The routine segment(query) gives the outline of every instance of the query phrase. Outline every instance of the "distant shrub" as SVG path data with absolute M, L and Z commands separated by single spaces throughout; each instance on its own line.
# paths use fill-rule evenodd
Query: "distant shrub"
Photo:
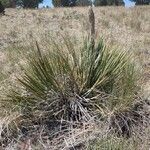
M 1 2 L 0 0 L 0 14 L 4 14 L 5 13 L 5 9 L 2 3 Z

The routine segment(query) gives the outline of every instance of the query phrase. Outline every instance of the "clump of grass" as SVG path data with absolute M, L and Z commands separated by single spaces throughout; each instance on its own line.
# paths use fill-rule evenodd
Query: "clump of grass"
M 26 69 L 23 77 L 19 81 L 23 87 L 24 93 L 17 93 L 15 92 L 11 99 L 13 103 L 18 105 L 22 110 L 28 110 L 29 112 L 40 111 L 48 112 L 48 116 L 53 118 L 69 120 L 78 120 L 83 119 L 88 120 L 91 114 L 90 112 L 91 108 L 95 108 L 95 106 L 101 110 L 100 106 L 103 102 L 102 102 L 100 97 L 102 93 L 110 95 L 108 99 L 104 103 L 111 112 L 118 108 L 120 110 L 127 107 L 131 105 L 134 100 L 134 94 L 136 91 L 135 87 L 136 82 L 135 77 L 135 69 L 134 65 L 130 59 L 129 52 L 125 51 L 120 51 L 116 49 L 108 47 L 105 45 L 102 39 L 100 39 L 94 49 L 89 41 L 85 41 L 83 47 L 79 49 L 76 48 L 72 41 L 69 40 L 69 38 L 63 38 L 64 42 L 59 44 L 54 41 L 52 43 L 53 47 L 47 52 L 43 53 L 40 49 L 37 43 L 37 51 L 28 60 L 28 64 L 29 68 Z
M 123 122 L 119 117 L 131 107 L 135 99 L 135 93 L 137 92 L 136 83 L 136 69 L 131 56 L 128 51 L 122 51 L 105 45 L 103 39 L 96 42 L 94 47 L 90 40 L 86 39 L 81 47 L 76 45 L 70 38 L 62 37 L 61 41 L 52 40 L 51 45 L 47 51 L 42 51 L 37 42 L 36 44 L 37 50 L 32 53 L 28 58 L 26 68 L 25 66 L 23 77 L 18 79 L 21 88 L 14 90 L 8 95 L 9 101 L 16 109 L 20 111 L 22 115 L 22 119 L 19 118 L 20 121 L 16 127 L 20 129 L 24 135 L 23 130 L 29 131 L 31 127 L 44 124 L 44 126 L 48 126 L 57 132 L 56 126 L 68 121 L 81 122 L 89 121 L 93 117 L 100 121 L 104 120 L 109 122 L 111 127 L 122 131 L 119 133 L 124 134 L 123 130 L 127 130 L 129 126 L 125 118 L 123 118 Z M 119 125 L 118 126 L 115 125 L 118 120 Z M 115 122 L 111 121 L 115 117 Z

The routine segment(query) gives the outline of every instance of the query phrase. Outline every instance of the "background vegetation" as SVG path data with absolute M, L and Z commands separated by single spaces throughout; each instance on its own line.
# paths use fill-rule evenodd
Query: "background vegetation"
M 124 6 L 125 4 L 123 0 L 93 0 L 95 1 L 89 0 L 52 0 L 52 3 L 54 7 L 66 7 L 83 6 L 88 6 L 92 5 L 92 3 L 96 6 Z M 42 0 L 1 0 L 1 1 L 5 7 L 16 8 L 14 7 L 19 6 L 25 8 L 38 8 L 39 3 L 41 3 L 44 1 Z M 136 5 L 148 5 L 150 4 L 150 0 L 130 0 L 136 3 L 134 4 Z

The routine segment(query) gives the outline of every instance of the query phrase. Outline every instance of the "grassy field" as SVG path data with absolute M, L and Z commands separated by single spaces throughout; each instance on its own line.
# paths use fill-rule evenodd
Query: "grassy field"
M 3 125 L 10 131 L 6 131 L 9 133 L 17 123 L 20 115 L 20 111 L 14 111 L 9 101 L 7 101 L 7 96 L 12 89 L 18 89 L 17 78 L 20 78 L 24 72 L 22 65 L 26 65 L 29 57 L 36 46 L 36 41 L 45 54 L 51 45 L 50 41 L 56 39 L 61 42 L 63 36 L 69 36 L 72 41 L 76 39 L 77 44 L 76 47 L 80 47 L 80 43 L 82 45 L 83 38 L 89 34 L 88 8 L 66 8 L 46 9 L 34 10 L 12 9 L 6 9 L 6 16 L 0 16 L 0 108 L 1 117 L 0 124 L 0 131 L 3 135 Z M 102 37 L 107 44 L 113 47 L 116 47 L 122 51 L 126 51 L 131 52 L 140 71 L 138 85 L 141 88 L 140 95 L 146 102 L 143 107 L 143 111 L 139 113 L 147 113 L 145 120 L 150 117 L 150 42 L 150 6 L 142 6 L 140 7 L 129 8 L 119 7 L 102 7 L 94 8 L 95 17 L 96 39 Z M 29 139 L 18 137 L 14 140 L 9 141 L 6 147 L 1 143 L 0 146 L 10 150 L 26 150 L 31 149 L 36 150 L 45 149 L 68 149 L 74 146 L 76 147 L 73 149 L 102 150 L 150 150 L 149 121 L 139 126 L 135 126 L 133 132 L 133 136 L 129 138 L 119 137 L 116 135 L 112 136 L 109 132 L 109 126 L 107 122 L 105 122 L 98 124 L 91 121 L 83 123 L 83 126 L 77 124 L 75 129 L 70 124 L 68 131 L 62 134 L 60 132 L 58 136 L 54 136 L 53 140 L 50 140 L 45 132 L 43 125 L 39 131 L 35 124 L 34 133 Z M 38 141 L 32 144 L 33 140 L 38 135 Z M 14 122 L 13 123 L 10 128 L 10 122 Z M 37 116 L 42 115 L 37 112 Z

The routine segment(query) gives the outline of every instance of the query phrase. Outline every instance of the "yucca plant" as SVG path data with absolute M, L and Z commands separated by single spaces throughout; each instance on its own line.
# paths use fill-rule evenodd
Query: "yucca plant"
M 90 119 L 92 115 L 99 114 L 104 117 L 108 116 L 114 112 L 118 112 L 127 108 L 131 105 L 134 100 L 134 95 L 136 88 L 136 80 L 135 68 L 131 56 L 128 51 L 121 51 L 115 48 L 107 47 L 104 43 L 103 39 L 100 39 L 97 43 L 93 49 L 93 46 L 88 39 L 83 42 L 83 46 L 75 46 L 74 42 L 69 38 L 63 37 L 61 42 L 57 42 L 54 40 L 51 41 L 51 45 L 48 51 L 42 51 L 37 43 L 36 44 L 37 49 L 28 59 L 28 65 L 25 70 L 23 77 L 19 79 L 19 84 L 20 82 L 23 88 L 23 92 L 14 92 L 11 96 L 11 101 L 17 106 L 21 109 L 22 113 L 28 116 L 33 117 L 37 116 L 41 118 L 45 118 L 60 120 L 70 120 L 79 121 L 83 120 L 86 121 Z

